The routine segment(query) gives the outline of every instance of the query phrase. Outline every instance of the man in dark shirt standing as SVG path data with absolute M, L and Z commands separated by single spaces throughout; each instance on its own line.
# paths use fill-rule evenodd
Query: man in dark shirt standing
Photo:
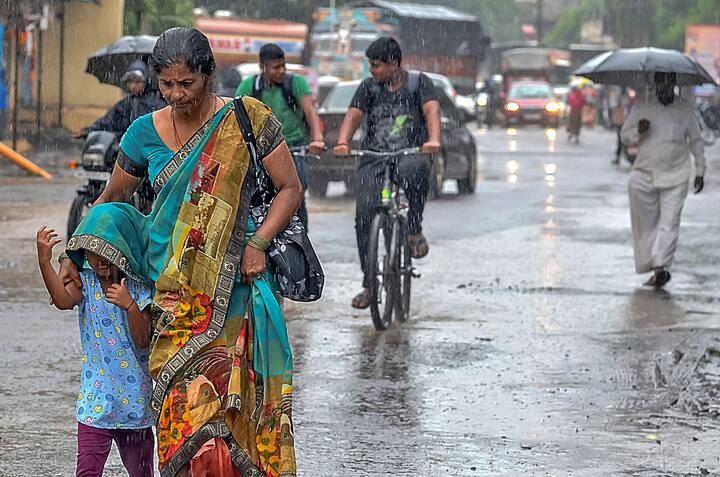
M 440 107 L 432 81 L 422 73 L 409 73 L 401 67 L 402 54 L 399 44 L 393 38 L 383 37 L 373 42 L 366 51 L 372 76 L 361 83 L 344 118 L 333 153 L 339 157 L 350 154 L 349 141 L 366 116 L 366 129 L 361 148 L 381 152 L 387 152 L 422 146 L 423 153 L 434 154 L 440 150 Z M 352 301 L 352 307 L 363 309 L 369 307 L 369 278 L 367 274 L 367 250 L 370 225 L 380 206 L 380 192 L 382 188 L 384 161 L 364 158 L 359 164 L 356 176 L 356 229 L 359 255 L 364 276 L 363 289 Z M 408 221 L 409 229 L 408 241 L 414 258 L 423 258 L 429 251 L 428 243 L 422 233 L 422 217 L 429 186 L 428 179 L 431 167 L 430 158 L 425 154 L 415 156 L 405 156 L 398 164 L 399 179 L 408 199 L 409 205 Z

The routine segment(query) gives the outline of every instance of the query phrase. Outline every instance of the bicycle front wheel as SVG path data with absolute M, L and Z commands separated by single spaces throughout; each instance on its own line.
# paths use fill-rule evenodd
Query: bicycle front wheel
M 370 279 L 370 309 L 373 322 L 376 329 L 381 330 L 387 329 L 391 322 L 399 286 L 399 223 L 391 218 L 385 213 L 381 212 L 373 220 L 370 231 L 367 256 L 368 264 L 368 275 Z
M 412 255 L 411 249 L 407 242 L 407 223 L 404 221 L 398 229 L 402 232 L 398 239 L 398 246 L 399 254 L 398 261 L 398 295 L 396 301 L 396 317 L 401 321 L 405 321 L 409 318 L 410 310 L 411 283 L 413 278 Z

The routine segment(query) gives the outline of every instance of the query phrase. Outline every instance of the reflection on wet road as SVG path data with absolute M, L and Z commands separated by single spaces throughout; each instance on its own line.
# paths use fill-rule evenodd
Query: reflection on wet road
M 567 144 L 564 130 L 532 128 L 478 130 L 480 182 L 474 196 L 447 195 L 428 203 L 424 228 L 432 249 L 429 256 L 417 264 L 423 277 L 414 283 L 411 321 L 378 334 L 367 312 L 350 309 L 348 302 L 361 285 L 355 247 L 353 203 L 341 195 L 310 202 L 312 237 L 329 277 L 325 297 L 318 305 L 289 305 L 289 328 L 295 356 L 295 422 L 299 475 L 337 476 L 522 475 L 697 475 L 720 472 L 717 385 L 720 380 L 720 333 L 717 322 L 720 299 L 720 253 L 716 244 L 720 228 L 715 206 L 720 194 L 713 186 L 687 201 L 672 284 L 665 293 L 640 288 L 643 277 L 634 275 L 626 194 L 627 168 L 611 166 L 615 134 L 601 131 L 583 131 L 580 145 Z M 61 227 L 74 184 L 55 184 L 43 194 L 33 194 L 10 182 L 0 189 L 3 228 L 7 230 L 0 266 L 4 353 L 0 361 L 6 379 L 0 386 L 2 421 L 0 475 L 73 475 L 74 454 L 73 404 L 79 368 L 75 315 L 55 312 L 45 305 L 34 263 L 31 234 L 42 220 Z M 115 450 L 106 475 L 123 475 Z M 710 171 L 720 166 L 720 149 L 708 151 Z

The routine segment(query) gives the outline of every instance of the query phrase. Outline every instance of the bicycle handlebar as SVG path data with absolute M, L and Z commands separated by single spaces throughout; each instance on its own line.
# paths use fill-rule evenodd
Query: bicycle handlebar
M 414 147 L 412 148 L 408 148 L 395 151 L 384 152 L 380 152 L 368 150 L 351 150 L 349 154 L 351 156 L 355 156 L 360 157 L 364 156 L 381 157 L 395 157 L 411 155 L 416 154 L 431 154 L 423 152 L 421 147 Z
M 295 146 L 289 148 L 291 154 L 298 154 L 306 158 L 317 160 L 321 159 L 319 155 L 311 154 L 308 153 L 308 147 L 306 146 Z

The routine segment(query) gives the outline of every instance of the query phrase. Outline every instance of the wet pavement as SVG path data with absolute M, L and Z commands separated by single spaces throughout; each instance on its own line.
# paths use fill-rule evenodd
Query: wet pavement
M 720 318 L 720 219 L 716 210 L 720 194 L 714 174 L 720 167 L 720 147 L 708 150 L 709 170 L 706 191 L 687 200 L 672 282 L 663 293 L 640 287 L 646 277 L 634 274 L 626 188 L 628 168 L 611 166 L 615 135 L 601 130 L 586 131 L 579 146 L 567 144 L 563 132 L 531 128 L 478 130 L 480 181 L 475 196 L 456 196 L 450 182 L 442 199 L 428 203 L 424 225 L 432 253 L 418 264 L 423 277 L 414 283 L 411 321 L 375 332 L 368 312 L 349 309 L 349 302 L 361 283 L 353 227 L 353 202 L 340 194 L 342 186 L 331 183 L 331 198 L 310 202 L 312 239 L 329 276 L 324 299 L 318 304 L 288 306 L 289 330 L 295 354 L 295 420 L 299 475 L 327 476 L 534 475 L 703 475 L 720 473 L 719 442 Z M 0 244 L 0 341 L 5 351 L 0 357 L 0 475 L 74 475 L 75 443 L 74 403 L 80 366 L 76 314 L 50 309 L 36 269 L 33 239 L 36 228 L 46 222 L 62 231 L 76 182 L 67 177 L 50 184 L 24 178 L 0 177 L 0 225 L 5 235 Z M 124 475 L 117 452 L 113 450 L 105 475 Z

